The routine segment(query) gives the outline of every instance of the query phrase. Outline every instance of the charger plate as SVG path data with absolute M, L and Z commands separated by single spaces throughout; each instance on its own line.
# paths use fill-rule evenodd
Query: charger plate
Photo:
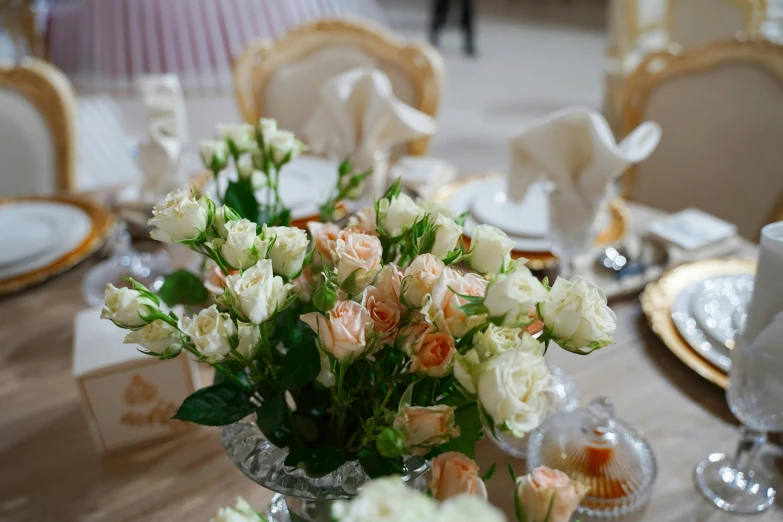
M 630 214 L 624 199 L 619 197 L 608 201 L 608 208 L 607 225 L 598 235 L 595 242 L 596 246 L 606 245 L 618 242 L 625 236 L 630 227 Z M 494 182 L 505 177 L 500 174 L 486 174 L 459 179 L 446 185 L 437 190 L 430 199 L 447 205 L 459 193 L 477 183 L 489 181 Z M 513 250 L 512 257 L 516 259 L 522 257 L 528 259 L 527 266 L 533 270 L 544 270 L 557 264 L 558 259 L 551 251 L 539 251 Z M 470 239 L 467 235 L 463 235 L 464 244 L 469 247 Z
M 10 270 L 14 267 L 4 266 L 3 269 L 12 275 L 0 280 L 0 295 L 10 294 L 40 283 L 71 268 L 88 257 L 98 249 L 113 232 L 116 221 L 115 216 L 104 207 L 89 199 L 75 196 L 64 195 L 60 196 L 28 196 L 0 198 L 0 209 L 7 209 L 14 204 L 44 203 L 72 208 L 70 213 L 78 213 L 88 220 L 83 237 L 73 245 L 39 265 L 32 256 L 43 254 L 39 251 L 33 252 L 25 259 L 17 260 L 17 263 L 25 262 L 34 267 L 29 270 Z
M 648 284 L 640 297 L 642 308 L 652 329 L 670 351 L 689 367 L 705 379 L 726 389 L 729 381 L 727 374 L 704 358 L 682 337 L 672 318 L 672 306 L 680 293 L 693 283 L 710 277 L 739 274 L 754 274 L 756 270 L 756 260 L 739 258 L 724 258 L 698 261 L 685 264 L 666 272 L 656 281 Z

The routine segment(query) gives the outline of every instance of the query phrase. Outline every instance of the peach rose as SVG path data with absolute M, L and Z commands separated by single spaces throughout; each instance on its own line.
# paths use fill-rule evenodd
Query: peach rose
M 380 241 L 377 237 L 358 233 L 352 233 L 343 238 L 339 236 L 336 242 L 338 281 L 341 285 L 353 274 L 354 280 L 350 288 L 344 288 L 348 293 L 355 294 L 360 292 L 369 284 L 382 268 L 382 263 L 381 259 L 383 251 Z
M 405 269 L 402 287 L 402 292 L 405 302 L 413 307 L 419 308 L 423 305 L 425 296 L 431 292 L 443 272 L 445 265 L 441 260 L 431 254 L 424 254 L 416 257 L 409 266 Z
M 411 371 L 437 378 L 442 377 L 451 371 L 453 358 L 455 351 L 455 343 L 454 339 L 451 335 L 440 332 L 426 333 L 417 347 L 412 357 Z
M 316 281 L 312 273 L 312 265 L 306 265 L 299 276 L 291 282 L 296 290 L 298 291 L 298 299 L 304 302 L 308 302 L 312 299 L 313 289 L 316 283 Z
M 387 302 L 396 302 L 397 306 L 402 309 L 400 302 L 401 285 L 403 278 L 403 273 L 398 266 L 390 263 L 383 266 L 378 274 L 372 284 L 384 295 Z
M 363 297 L 362 304 L 367 311 L 375 326 L 375 331 L 382 334 L 380 340 L 386 343 L 392 344 L 401 318 L 401 311 L 398 304 L 393 296 L 384 295 L 377 287 L 369 286 L 363 291 Z
M 376 226 L 376 214 L 373 207 L 364 207 L 356 212 L 354 215 L 349 218 L 349 226 L 361 229 L 362 233 L 370 235 L 377 235 Z
M 306 223 L 316 249 L 313 261 L 319 267 L 322 259 L 329 266 L 333 265 L 336 261 L 337 257 L 335 249 L 338 236 L 341 231 L 340 227 L 333 223 L 310 222 Z
M 484 321 L 484 316 L 468 316 L 459 308 L 467 301 L 456 294 L 472 296 L 483 296 L 488 282 L 474 272 L 462 275 L 457 271 L 447 267 L 443 271 L 432 291 L 425 299 L 424 305 L 421 310 L 427 321 L 437 327 L 440 332 L 449 333 L 452 337 L 459 338 L 467 334 L 470 330 Z
M 522 509 L 526 520 L 544 520 L 549 512 L 550 502 L 552 507 L 548 522 L 568 522 L 587 491 L 587 487 L 582 483 L 572 480 L 565 473 L 542 466 L 517 479 L 516 487 Z
M 366 329 L 372 324 L 367 310 L 361 304 L 351 301 L 339 301 L 326 316 L 318 312 L 311 312 L 300 316 L 301 320 L 311 327 L 318 336 L 320 348 L 342 362 L 351 362 L 363 354 L 366 348 Z
M 399 330 L 397 337 L 397 347 L 412 358 L 420 349 L 424 339 L 425 334 L 434 330 L 433 326 L 425 322 L 415 322 L 407 324 Z
M 439 445 L 460 434 L 459 427 L 455 426 L 455 413 L 456 407 L 452 406 L 440 405 L 425 407 L 417 407 L 406 405 L 400 409 L 394 419 L 393 426 L 404 434 L 407 444 L 412 447 L 429 447 Z
M 432 480 L 430 484 L 430 489 L 433 495 L 438 501 L 442 501 L 465 494 L 477 496 L 486 499 L 487 493 L 483 480 L 479 476 L 479 467 L 474 461 L 463 454 L 458 452 L 447 452 L 436 457 L 431 461 L 432 473 Z

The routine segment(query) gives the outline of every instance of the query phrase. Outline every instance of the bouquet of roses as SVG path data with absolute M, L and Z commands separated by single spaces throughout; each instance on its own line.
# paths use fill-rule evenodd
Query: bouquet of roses
M 311 476 L 323 476 L 356 459 L 371 477 L 404 473 L 403 456 L 433 456 L 453 450 L 470 456 L 483 426 L 522 437 L 543 422 L 550 402 L 551 378 L 543 357 L 551 341 L 572 352 L 584 355 L 613 342 L 614 317 L 599 289 L 586 279 L 557 280 L 551 288 L 509 255 L 513 244 L 500 230 L 489 226 L 474 227 L 470 251 L 462 243 L 463 224 L 445 209 L 430 203 L 417 203 L 401 192 L 398 181 L 371 207 L 360 210 L 343 224 L 311 222 L 307 231 L 282 225 L 260 224 L 248 218 L 254 210 L 229 204 L 234 198 L 227 193 L 223 205 L 182 190 L 170 194 L 153 209 L 153 238 L 184 245 L 215 263 L 221 274 L 221 293 L 208 308 L 179 315 L 162 307 L 159 297 L 133 280 L 131 288 L 107 287 L 103 317 L 130 331 L 125 342 L 140 344 L 143 353 L 164 359 L 180 356 L 182 352 L 216 369 L 215 383 L 186 398 L 175 418 L 205 425 L 227 425 L 252 414 L 268 441 L 288 450 L 287 465 L 299 467 Z M 279 185 L 280 169 L 301 146 L 281 147 L 269 123 L 262 120 L 254 130 L 253 163 L 267 167 L 263 175 L 273 190 Z M 342 166 L 336 193 L 342 195 L 358 178 Z M 263 208 L 275 219 L 285 221 L 287 214 L 276 198 Z M 543 334 L 536 340 L 525 329 L 543 322 Z M 226 163 L 204 154 L 218 175 Z M 233 138 L 237 164 L 244 162 Z

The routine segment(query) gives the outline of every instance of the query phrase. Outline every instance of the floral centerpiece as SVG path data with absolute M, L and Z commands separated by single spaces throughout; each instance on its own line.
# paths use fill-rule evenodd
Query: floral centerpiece
M 395 184 L 369 208 L 358 211 L 344 223 L 310 222 L 307 231 L 279 224 L 290 218 L 277 193 L 281 169 L 303 146 L 265 119 L 256 126 L 228 134 L 228 152 L 241 167 L 248 153 L 261 174 L 240 175 L 237 185 L 263 180 L 272 195 L 260 214 L 258 202 L 247 203 L 246 188 L 230 185 L 222 205 L 186 190 L 174 191 L 153 209 L 153 238 L 186 246 L 217 265 L 221 278 L 220 293 L 209 307 L 179 315 L 165 308 L 156 294 L 132 280 L 132 288 L 107 287 L 103 317 L 130 331 L 125 340 L 151 356 L 164 359 L 187 355 L 216 369 L 215 383 L 186 398 L 174 418 L 205 425 L 224 426 L 251 415 L 268 441 L 286 451 L 285 465 L 314 477 L 326 476 L 349 462 L 357 462 L 369 478 L 409 472 L 405 457 L 418 456 L 428 459 L 452 450 L 472 457 L 483 426 L 521 437 L 538 426 L 547 414 L 552 379 L 543 357 L 552 341 L 568 351 L 584 355 L 613 342 L 614 318 L 601 291 L 585 279 L 557 280 L 552 287 L 534 277 L 522 260 L 511 259 L 512 242 L 498 229 L 483 225 L 474 230 L 471 250 L 462 244 L 463 223 L 446 209 L 427 202 L 416 203 Z M 344 163 L 334 193 L 321 212 L 328 219 L 329 207 L 363 180 Z M 203 159 L 218 177 L 226 165 L 224 147 L 212 144 L 203 148 Z M 543 333 L 535 340 L 525 329 L 535 322 L 543 322 Z M 262 225 L 247 215 L 268 219 Z

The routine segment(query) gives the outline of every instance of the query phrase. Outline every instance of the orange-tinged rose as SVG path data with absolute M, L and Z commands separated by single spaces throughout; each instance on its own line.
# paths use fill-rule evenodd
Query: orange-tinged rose
M 548 522 L 568 522 L 587 491 L 587 487 L 583 484 L 573 480 L 563 472 L 541 466 L 526 475 L 518 478 L 516 486 L 521 506 L 527 520 L 544 520 L 549 512 L 550 502 L 552 506 Z
M 412 357 L 411 371 L 414 372 L 438 378 L 447 374 L 451 371 L 454 353 L 455 353 L 455 342 L 453 337 L 447 333 L 437 332 L 432 333 L 426 333 L 417 347 Z
M 322 350 L 331 354 L 340 361 L 350 362 L 362 355 L 366 348 L 366 331 L 372 324 L 369 314 L 363 306 L 353 301 L 339 301 L 326 316 L 316 311 L 301 315 L 301 320 L 311 327 L 318 336 L 319 344 Z
M 368 286 L 364 291 L 362 304 L 367 311 L 374 324 L 376 332 L 382 333 L 380 341 L 392 344 L 401 318 L 401 311 L 393 296 L 383 295 L 379 289 L 373 286 Z
M 334 264 L 337 258 L 335 249 L 338 236 L 341 231 L 340 227 L 333 223 L 308 222 L 307 227 L 313 239 L 316 252 L 313 258 L 314 263 L 319 266 L 322 261 L 330 266 Z
M 433 459 L 431 463 L 432 469 L 432 479 L 430 486 L 433 496 L 440 502 L 464 494 L 474 495 L 487 499 L 487 494 L 485 486 L 479 475 L 479 467 L 475 462 L 460 452 L 446 452 Z
M 382 268 L 382 247 L 380 241 L 377 237 L 359 233 L 352 233 L 343 238 L 338 236 L 336 243 L 338 278 L 338 282 L 342 285 L 353 273 L 354 283 L 351 288 L 344 288 L 347 292 L 354 293 L 361 292 L 372 280 Z
M 407 444 L 412 447 L 425 447 L 443 444 L 451 438 L 459 436 L 459 427 L 455 426 L 455 413 L 456 408 L 452 406 L 440 405 L 425 407 L 415 407 L 407 405 L 401 408 L 395 417 L 393 427 L 403 432 Z
M 447 332 L 457 339 L 467 334 L 474 327 L 484 322 L 485 316 L 468 316 L 459 308 L 468 301 L 456 294 L 471 296 L 483 296 L 488 282 L 477 274 L 471 273 L 463 275 L 457 271 L 447 267 L 443 271 L 440 277 L 425 301 L 422 311 L 428 322 L 436 326 L 439 331 Z

